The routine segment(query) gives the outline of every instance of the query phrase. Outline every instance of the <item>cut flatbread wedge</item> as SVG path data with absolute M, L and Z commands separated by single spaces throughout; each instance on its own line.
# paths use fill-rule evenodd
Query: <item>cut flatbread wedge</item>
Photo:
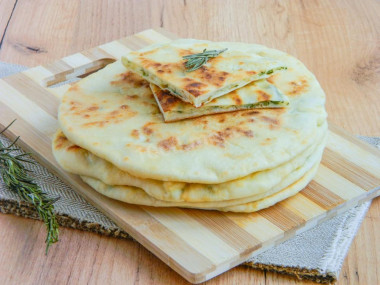
M 256 50 L 249 45 L 239 43 L 203 41 L 190 39 L 181 39 L 164 44 L 154 45 L 138 51 L 127 54 L 122 60 L 125 67 L 143 77 L 148 81 L 170 92 L 182 100 L 191 104 L 197 108 L 215 98 L 219 97 L 244 86 L 251 82 L 268 77 L 275 72 L 282 69 L 286 69 L 286 65 L 282 62 L 271 57 L 259 55 Z M 201 53 L 205 50 L 210 51 L 224 50 L 227 49 L 216 57 L 208 59 L 207 63 L 193 71 L 188 71 L 185 66 L 186 60 L 183 56 L 191 55 Z
M 273 85 L 269 83 L 265 78 L 261 80 L 255 81 L 243 87 L 233 91 L 223 96 L 216 98 L 209 102 L 198 108 L 175 97 L 168 91 L 162 89 L 156 85 L 150 83 L 150 86 L 165 121 L 170 122 L 207 115 L 240 110 L 260 108 L 280 108 L 289 105 L 289 100 L 282 92 Z

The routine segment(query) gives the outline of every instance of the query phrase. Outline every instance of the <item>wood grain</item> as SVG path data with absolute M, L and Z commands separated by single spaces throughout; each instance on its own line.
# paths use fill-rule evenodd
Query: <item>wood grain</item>
M 5 33 L 7 27 L 11 18 L 12 14 L 13 11 L 17 1 L 15 0 L 7 0 L 3 1 L 0 1 L 0 12 L 1 10 L 0 19 L 0 49 L 1 47 Z
M 293 53 L 306 63 L 317 76 L 329 97 L 327 107 L 332 121 L 352 132 L 364 135 L 379 135 L 379 72 L 378 46 L 379 38 L 379 23 L 376 17 L 380 12 L 379 3 L 374 1 L 267 1 L 130 1 L 122 3 L 113 0 L 106 4 L 102 1 L 82 1 L 79 5 L 72 1 L 65 1 L 65 8 L 57 1 L 25 1 L 19 0 L 8 28 L 0 54 L 0 59 L 28 65 L 34 65 L 48 62 L 68 54 L 154 26 L 160 25 L 184 37 L 190 36 L 198 38 L 237 40 L 264 43 Z M 379 225 L 379 220 L 367 217 L 356 240 L 361 240 L 357 247 L 352 248 L 343 269 L 341 284 L 357 284 L 361 281 L 379 281 L 379 276 L 377 272 L 379 252 L 375 242 L 378 235 L 375 230 Z M 170 283 L 183 282 L 169 271 L 161 271 L 162 264 L 153 261 L 147 254 L 143 265 L 150 270 L 145 271 L 145 278 L 138 275 L 131 275 L 130 281 L 157 283 Z M 245 283 L 254 281 L 271 284 L 285 281 L 279 275 L 249 274 L 250 270 L 235 269 L 210 282 Z M 51 262 L 47 268 L 42 270 L 46 275 L 56 276 L 59 271 L 62 278 L 77 269 L 70 266 L 64 269 L 57 263 Z M 379 217 L 379 199 L 377 199 L 371 209 L 368 216 Z M 82 242 L 83 246 L 89 243 L 80 234 L 72 236 L 69 243 Z M 126 276 L 119 272 L 109 271 L 102 271 L 103 276 Z M 4 249 L 13 248 L 17 250 L 13 243 L 4 244 Z M 35 280 L 23 274 L 30 283 L 40 283 Z M 4 227 L 2 222 L 3 234 L 8 234 L 8 227 Z M 116 255 L 119 264 L 126 261 Z M 40 259 L 41 255 L 35 254 L 33 260 Z M 18 234 L 26 234 L 23 227 Z M 109 256 L 115 255 L 115 251 L 110 250 Z M 160 272 L 170 277 L 160 277 Z M 42 230 L 39 237 L 45 237 Z M 60 256 L 67 256 L 64 251 Z M 33 49 L 21 48 L 25 46 Z

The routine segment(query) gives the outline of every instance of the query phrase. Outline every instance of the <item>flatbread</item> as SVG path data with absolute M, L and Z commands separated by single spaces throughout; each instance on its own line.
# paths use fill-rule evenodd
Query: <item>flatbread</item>
M 108 185 L 96 179 L 84 176 L 81 176 L 82 180 L 98 192 L 110 198 L 132 204 L 159 207 L 174 207 L 193 208 L 209 210 L 216 210 L 228 212 L 255 212 L 273 205 L 289 197 L 294 195 L 306 187 L 307 185 L 312 179 L 317 171 L 319 165 L 319 161 L 300 179 L 287 187 L 283 188 L 282 190 L 262 199 L 252 202 L 230 207 L 221 207 L 215 206 L 207 207 L 189 203 L 163 201 L 156 199 L 148 195 L 142 190 L 136 187 L 128 186 L 114 186 Z
M 255 172 L 274 168 L 292 159 L 314 144 L 316 140 L 326 129 L 325 95 L 316 79 L 304 66 L 301 62 L 282 52 L 257 45 L 248 45 L 240 44 L 242 48 L 248 48 L 263 56 L 267 56 L 286 63 L 288 69 L 272 76 L 271 83 L 281 90 L 289 99 L 290 105 L 286 108 L 248 110 L 208 116 L 171 123 L 165 123 L 158 108 L 148 83 L 136 74 L 126 71 L 121 62 L 116 62 L 89 76 L 72 86 L 64 96 L 59 107 L 59 123 L 63 132 L 71 142 L 110 162 L 118 168 L 136 177 L 165 181 L 210 184 L 221 183 L 244 177 Z
M 165 121 L 169 122 L 198 117 L 200 116 L 233 111 L 242 110 L 262 108 L 279 108 L 288 106 L 289 104 L 288 98 L 277 88 L 272 84 L 271 84 L 265 79 L 255 81 L 243 87 L 233 91 L 223 96 L 216 98 L 209 102 L 198 108 L 195 107 L 189 103 L 187 103 L 174 96 L 168 91 L 162 89 L 156 85 L 150 84 L 151 89 Z
M 169 91 L 182 100 L 191 104 L 196 107 L 202 106 L 201 105 L 241 87 L 253 81 L 268 77 L 274 72 L 282 68 L 286 68 L 285 64 L 277 59 L 259 55 L 256 50 L 249 45 L 236 43 L 203 41 L 191 39 L 181 39 L 167 43 L 154 45 L 128 54 L 122 58 L 123 64 L 130 70 L 135 72 L 151 83 Z M 183 56 L 200 53 L 205 49 L 210 50 L 222 50 L 226 48 L 228 49 L 216 57 L 209 59 L 207 63 L 198 69 L 190 72 L 186 70 Z
M 225 205 L 229 205 L 252 201 L 269 195 L 271 191 L 279 191 L 278 185 L 287 186 L 302 177 L 321 157 L 326 141 L 325 133 L 315 144 L 311 146 L 301 154 L 290 161 L 283 164 L 275 168 L 251 174 L 245 177 L 235 180 L 219 184 L 194 184 L 178 182 L 167 182 L 156 180 L 139 178 L 119 169 L 110 163 L 98 157 L 86 150 L 68 141 L 62 132 L 58 130 L 53 139 L 53 153 L 56 159 L 61 166 L 65 170 L 72 173 L 86 176 L 98 179 L 104 183 L 110 185 L 125 185 L 137 187 L 143 190 L 149 195 L 157 199 L 167 201 L 196 203 L 215 202 L 226 201 Z

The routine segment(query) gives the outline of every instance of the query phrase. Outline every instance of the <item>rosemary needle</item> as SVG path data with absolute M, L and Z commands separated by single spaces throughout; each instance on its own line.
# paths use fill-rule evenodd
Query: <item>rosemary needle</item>
M 186 60 L 185 65 L 187 72 L 190 72 L 200 68 L 202 65 L 206 64 L 209 59 L 212 58 L 216 57 L 223 52 L 227 50 L 227 48 L 220 50 L 214 50 L 206 51 L 206 49 L 204 49 L 202 53 L 193 54 L 184 56 L 182 58 Z
M 19 149 L 13 147 L 19 138 L 18 136 L 10 145 L 6 146 L 0 142 L 0 173 L 6 186 L 12 191 L 18 193 L 23 200 L 32 204 L 35 208 L 40 217 L 45 223 L 47 230 L 47 236 L 45 241 L 46 245 L 46 255 L 50 246 L 58 241 L 58 223 L 54 211 L 54 207 L 53 205 L 59 198 L 52 199 L 38 186 L 28 174 L 31 170 L 26 169 L 22 163 L 34 164 L 33 161 L 28 160 L 29 153 L 17 155 L 13 153 Z M 14 121 L 0 132 L 0 134 L 4 133 L 13 123 Z

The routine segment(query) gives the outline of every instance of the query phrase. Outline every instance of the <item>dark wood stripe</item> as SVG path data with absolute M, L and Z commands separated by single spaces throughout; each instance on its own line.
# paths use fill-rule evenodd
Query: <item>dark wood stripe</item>
M 189 216 L 203 225 L 222 240 L 234 249 L 238 251 L 241 255 L 245 255 L 261 247 L 261 242 L 253 236 L 240 227 L 222 213 L 215 211 L 209 211 L 189 209 L 184 209 L 183 212 Z
M 368 191 L 380 185 L 380 179 L 374 176 L 370 173 L 361 167 L 348 160 L 338 153 L 333 151 L 327 147 L 325 148 L 322 160 L 322 164 L 341 176 L 353 183 L 357 185 L 366 191 Z M 373 159 L 377 159 L 374 155 Z
M 93 73 L 94 73 L 103 68 L 109 64 L 110 64 L 116 61 L 117 60 L 111 59 L 104 59 L 96 61 L 93 62 L 93 66 L 89 67 L 85 69 L 84 74 L 79 75 L 76 77 L 83 78 L 84 78 L 88 76 Z
M 318 183 L 314 180 L 312 180 L 305 189 L 300 192 L 300 194 L 304 196 L 318 205 L 324 209 L 329 210 L 345 202 L 345 200 Z
M 91 48 L 93 49 L 85 50 L 80 53 L 87 57 L 91 60 L 93 61 L 104 60 L 115 59 L 115 57 L 105 51 L 98 48 Z
M 1 80 L 3 80 L 10 85 L 24 96 L 32 101 L 42 109 L 52 116 L 53 118 L 57 118 L 57 113 L 59 101 L 54 95 L 39 85 L 29 77 L 21 73 L 19 73 L 5 78 Z
M 277 204 L 273 206 L 259 211 L 258 213 L 262 216 L 281 229 L 285 231 L 287 231 L 294 228 L 299 226 L 305 222 L 305 220 L 280 204 Z

